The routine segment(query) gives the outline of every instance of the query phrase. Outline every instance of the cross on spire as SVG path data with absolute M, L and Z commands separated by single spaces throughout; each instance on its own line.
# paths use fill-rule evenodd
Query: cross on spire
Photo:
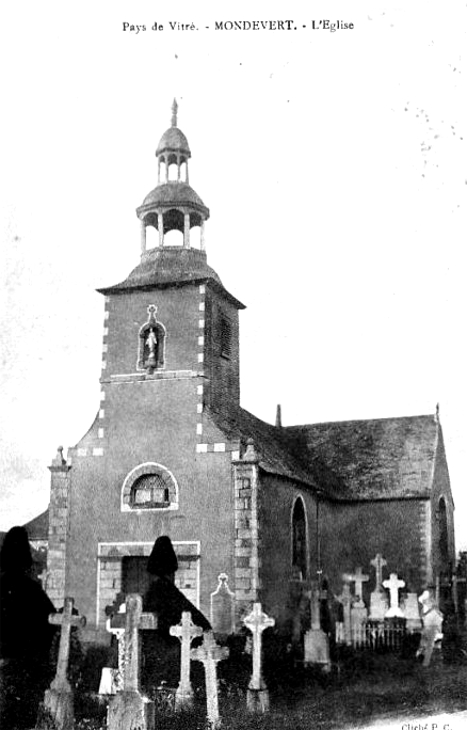
M 147 308 L 148 316 L 149 314 L 148 320 L 148 324 L 152 325 L 156 324 L 156 322 L 157 306 L 150 304 Z

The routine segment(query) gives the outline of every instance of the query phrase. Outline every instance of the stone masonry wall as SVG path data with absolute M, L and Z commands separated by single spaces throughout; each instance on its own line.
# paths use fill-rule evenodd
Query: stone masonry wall
M 66 572 L 65 568 L 68 526 L 69 488 L 70 468 L 63 459 L 61 449 L 49 468 L 51 472 L 51 486 L 49 512 L 49 533 L 47 563 L 46 590 L 56 608 L 63 606 L 66 589 Z

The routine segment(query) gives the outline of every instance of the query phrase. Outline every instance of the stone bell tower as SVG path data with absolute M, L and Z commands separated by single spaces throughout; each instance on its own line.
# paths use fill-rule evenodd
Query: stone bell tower
M 139 566 L 130 562 L 144 557 L 158 534 L 166 534 L 195 552 L 209 531 L 204 523 L 210 516 L 205 503 L 214 504 L 206 482 L 205 466 L 197 464 L 214 427 L 209 414 L 213 411 L 229 414 L 239 409 L 239 343 L 238 312 L 244 306 L 226 290 L 216 272 L 208 265 L 205 247 L 205 226 L 210 211 L 190 185 L 188 166 L 192 154 L 186 137 L 177 125 L 177 103 L 173 103 L 171 124 L 157 145 L 157 184 L 136 211 L 141 227 L 141 260 L 124 281 L 98 290 L 105 297 L 100 406 L 91 428 L 68 454 L 69 458 L 53 464 L 51 498 L 66 526 L 48 565 L 57 589 L 56 602 L 71 589 L 82 612 L 96 616 L 96 630 L 102 631 L 104 606 L 113 602 L 116 592 L 134 584 Z M 206 568 L 196 577 L 186 578 L 186 589 L 194 593 L 212 590 L 210 572 Z M 199 564 L 215 560 L 198 556 Z M 209 483 L 219 485 L 218 475 Z M 195 570 L 193 566 L 184 573 L 185 577 Z
M 205 240 L 205 224 L 209 217 L 209 210 L 189 183 L 189 162 L 191 151 L 186 137 L 177 125 L 177 103 L 174 99 L 171 124 L 162 137 L 156 149 L 158 184 L 145 198 L 136 211 L 141 225 L 141 261 L 124 282 L 98 291 L 106 295 L 107 322 L 104 334 L 105 365 L 102 377 L 103 383 L 112 384 L 130 375 L 142 382 L 172 378 L 196 378 L 203 393 L 203 405 L 217 409 L 239 405 L 239 355 L 238 310 L 245 307 L 224 288 L 218 275 L 207 263 Z M 151 228 L 156 230 L 156 245 L 148 247 L 148 232 Z

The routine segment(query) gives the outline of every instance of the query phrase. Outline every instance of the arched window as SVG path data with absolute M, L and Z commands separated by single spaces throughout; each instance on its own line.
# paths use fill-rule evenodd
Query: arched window
M 149 462 L 138 466 L 129 473 L 125 479 L 122 489 L 122 511 L 150 509 L 156 510 L 165 509 L 173 510 L 178 508 L 178 486 L 173 475 L 167 468 L 160 464 Z
M 292 566 L 300 575 L 302 580 L 306 580 L 307 576 L 307 534 L 305 510 L 303 501 L 300 497 L 295 500 L 292 515 Z
M 446 570 L 449 562 L 449 546 L 448 535 L 447 512 L 445 498 L 441 497 L 439 501 L 438 508 L 439 540 L 439 549 L 441 564 L 443 569 Z

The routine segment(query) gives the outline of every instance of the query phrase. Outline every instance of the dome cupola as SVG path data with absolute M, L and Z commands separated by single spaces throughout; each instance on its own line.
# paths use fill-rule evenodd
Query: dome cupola
M 190 232 L 193 227 L 200 227 L 200 249 L 204 251 L 204 223 L 209 217 L 209 211 L 201 199 L 189 184 L 188 161 L 191 155 L 187 138 L 177 126 L 177 116 L 178 106 L 175 98 L 172 107 L 172 116 L 171 125 L 163 134 L 156 151 L 158 163 L 158 185 L 145 198 L 142 204 L 136 211 L 141 223 L 141 250 L 143 260 L 148 254 L 147 249 L 146 230 L 148 226 L 158 230 L 158 247 L 164 247 L 166 233 L 176 230 L 183 234 L 183 248 L 190 248 L 192 244 Z

